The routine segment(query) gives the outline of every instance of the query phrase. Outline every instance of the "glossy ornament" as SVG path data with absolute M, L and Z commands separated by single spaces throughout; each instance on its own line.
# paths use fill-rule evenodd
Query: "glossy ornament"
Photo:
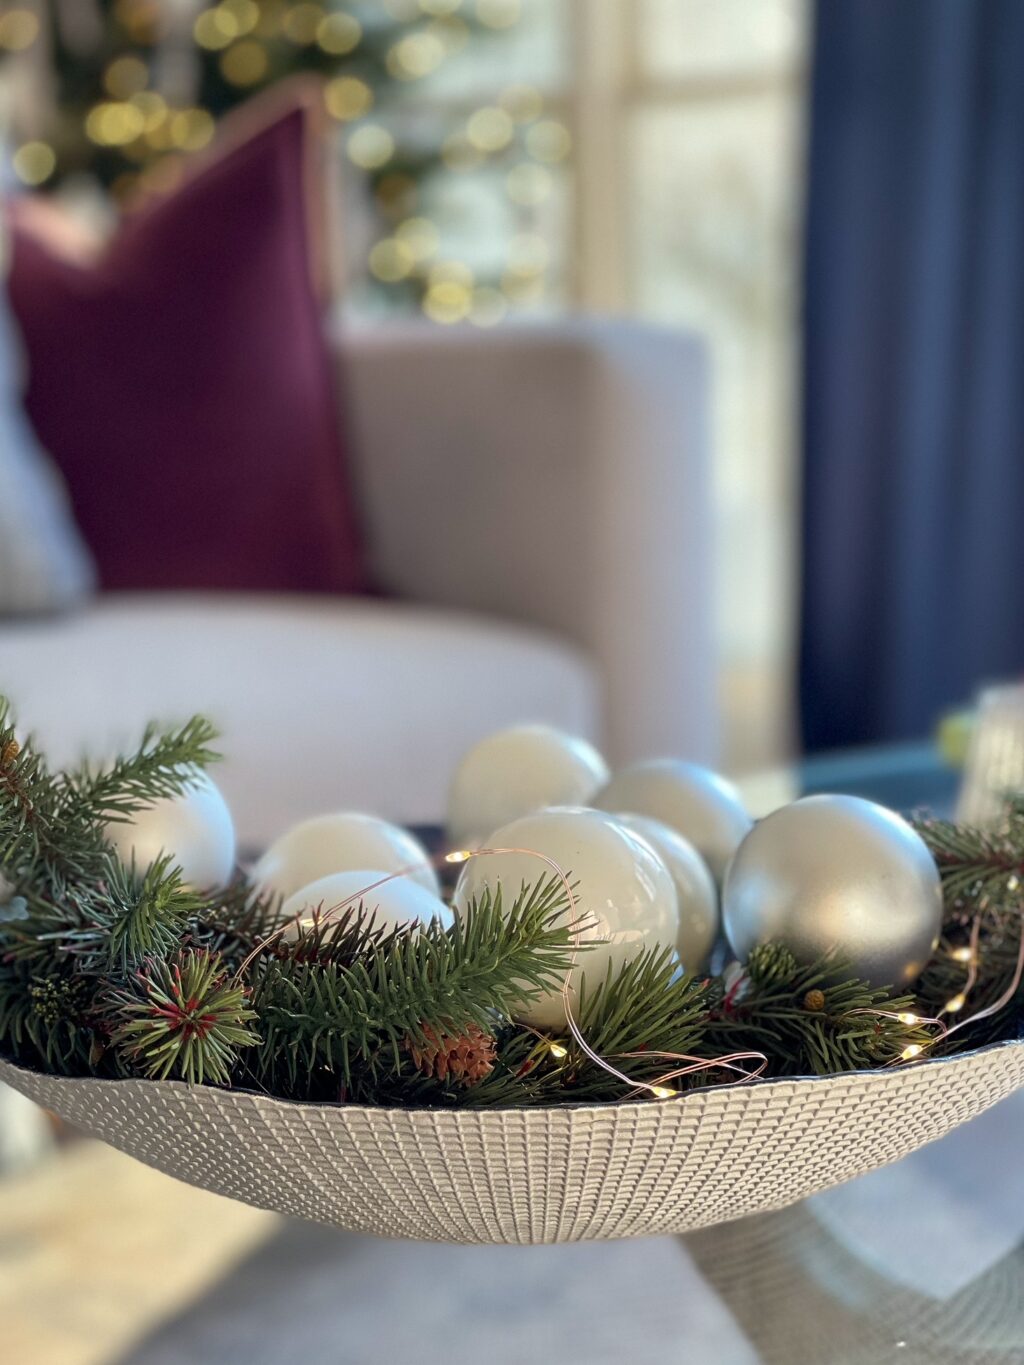
M 874 986 L 906 986 L 920 973 L 937 944 L 943 916 L 943 897 L 938 869 L 922 838 L 899 815 L 871 802 L 853 796 L 823 795 L 804 798 L 769 815 L 744 839 L 727 873 L 723 899 L 723 922 L 732 949 L 742 961 L 757 943 L 782 941 L 802 963 L 810 963 L 829 950 L 836 950 L 850 965 L 852 972 Z
M 638 763 L 617 772 L 594 798 L 593 804 L 605 810 L 625 812 L 654 818 L 676 830 L 696 848 L 720 888 L 729 859 L 751 828 L 752 822 L 734 786 L 711 770 L 681 760 L 661 759 Z
M 648 843 L 605 812 L 579 808 L 558 808 L 522 817 L 488 834 L 487 847 L 535 850 L 553 860 L 576 886 L 577 914 L 589 920 L 579 938 L 602 946 L 581 952 L 573 972 L 573 987 L 577 994 L 584 974 L 593 984 L 603 981 L 609 965 L 616 971 L 645 948 L 675 945 L 680 930 L 676 890 L 667 868 Z M 526 852 L 484 854 L 467 860 L 452 900 L 456 914 L 487 887 L 501 888 L 504 907 L 510 907 L 522 890 L 553 874 L 549 865 Z M 559 1030 L 567 1025 L 560 985 L 524 1007 L 519 1017 L 534 1027 Z
M 133 861 L 137 870 L 144 871 L 162 854 L 171 854 L 180 868 L 186 885 L 197 890 L 205 890 L 224 886 L 230 881 L 235 867 L 236 839 L 231 813 L 220 791 L 206 773 L 197 771 L 194 781 L 181 795 L 161 799 L 139 810 L 126 822 L 110 822 L 104 832 L 126 867 Z
M 297 938 L 299 924 L 310 925 L 316 912 L 323 923 L 358 910 L 361 902 L 365 911 L 373 913 L 376 928 L 392 929 L 404 925 L 427 922 L 436 917 L 447 930 L 453 923 L 452 912 L 439 896 L 428 890 L 419 882 L 403 875 L 384 881 L 391 874 L 382 870 L 355 869 L 335 873 L 319 879 L 290 896 L 282 906 L 282 917 L 291 922 L 282 937 L 289 939 Z
M 616 819 L 647 841 L 665 864 L 675 884 L 679 909 L 679 932 L 676 945 L 684 970 L 692 975 L 705 967 L 718 933 L 719 925 L 719 899 L 716 885 L 706 864 L 691 843 L 668 825 L 649 817 L 619 814 Z
M 404 829 L 372 815 L 352 812 L 340 812 L 312 818 L 302 822 L 274 841 L 252 869 L 251 878 L 261 890 L 277 894 L 286 899 L 302 888 L 333 873 L 379 867 L 388 873 L 401 872 L 433 894 L 438 896 L 440 888 L 437 875 L 422 844 Z
M 608 778 L 608 768 L 600 754 L 586 741 L 544 725 L 523 725 L 497 732 L 480 741 L 464 755 L 454 775 L 449 796 L 447 829 L 450 841 L 455 847 L 477 847 L 492 830 L 522 816 L 553 806 L 581 806 L 589 804 L 595 792 Z

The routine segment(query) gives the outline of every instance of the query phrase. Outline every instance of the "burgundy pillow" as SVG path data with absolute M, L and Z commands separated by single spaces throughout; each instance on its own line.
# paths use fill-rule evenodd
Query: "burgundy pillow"
M 201 166 L 175 192 L 128 215 L 113 241 L 95 259 L 74 258 L 38 230 L 39 204 L 14 205 L 10 296 L 24 335 L 30 370 L 27 409 L 41 440 L 64 472 L 79 524 L 96 558 L 102 586 L 112 589 L 214 589 L 268 591 L 357 591 L 364 583 L 352 498 L 346 482 L 333 359 L 327 344 L 315 268 L 307 108 L 296 104 Z

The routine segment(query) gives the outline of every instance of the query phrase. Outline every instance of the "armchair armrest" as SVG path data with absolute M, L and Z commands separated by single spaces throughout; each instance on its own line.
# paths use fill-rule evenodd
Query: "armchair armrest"
M 546 627 L 582 646 L 597 663 L 605 690 L 606 748 L 615 762 L 665 752 L 713 763 L 717 749 L 716 676 L 711 613 L 709 478 L 705 424 L 707 383 L 704 350 L 695 338 L 635 323 L 582 320 L 543 325 L 511 325 L 489 333 L 411 324 L 340 332 L 346 412 L 366 517 L 371 569 L 382 586 L 406 598 L 476 610 Z

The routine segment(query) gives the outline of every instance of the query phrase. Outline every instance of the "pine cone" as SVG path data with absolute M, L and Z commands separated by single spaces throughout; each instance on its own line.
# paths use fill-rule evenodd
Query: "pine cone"
M 407 1038 L 406 1046 L 416 1067 L 428 1078 L 454 1082 L 469 1087 L 485 1079 L 492 1072 L 496 1058 L 495 1038 L 475 1025 L 469 1025 L 462 1034 L 445 1034 L 425 1026 L 422 1031 L 425 1040 L 421 1044 Z

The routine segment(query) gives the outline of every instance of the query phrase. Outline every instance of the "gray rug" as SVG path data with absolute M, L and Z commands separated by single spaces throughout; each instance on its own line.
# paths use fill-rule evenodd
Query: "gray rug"
M 446 1365 L 517 1365 L 521 1362 L 564 1365 L 650 1365 L 703 1360 L 716 1365 L 754 1365 L 758 1358 L 676 1239 L 529 1248 L 470 1248 L 378 1241 L 299 1223 L 285 1225 L 281 1233 L 183 1314 L 169 1322 L 122 1361 L 122 1365 L 330 1365 L 375 1365 L 379 1362 L 442 1362 Z

